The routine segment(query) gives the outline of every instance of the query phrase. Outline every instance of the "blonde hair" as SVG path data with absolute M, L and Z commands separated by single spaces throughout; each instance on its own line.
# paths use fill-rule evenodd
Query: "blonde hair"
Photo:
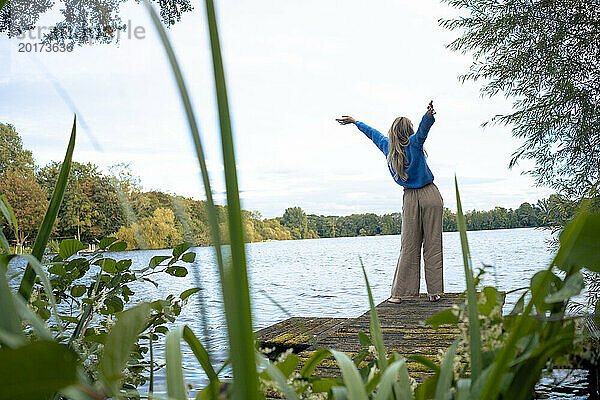
M 410 141 L 410 137 L 414 132 L 412 123 L 407 117 L 397 117 L 394 121 L 388 132 L 389 144 L 387 158 L 388 164 L 394 173 L 394 179 L 400 179 L 405 182 L 409 178 L 405 171 L 405 165 L 407 161 L 405 150 Z

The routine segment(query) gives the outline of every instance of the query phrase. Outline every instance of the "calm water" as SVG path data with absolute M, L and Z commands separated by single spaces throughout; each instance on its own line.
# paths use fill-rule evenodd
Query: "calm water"
M 249 270 L 252 294 L 255 328 L 259 329 L 281 321 L 289 317 L 265 295 L 266 294 L 285 308 L 291 316 L 357 317 L 368 309 L 368 301 L 360 264 L 360 258 L 366 267 L 376 302 L 380 302 L 388 297 L 400 246 L 400 236 L 377 236 L 252 243 L 247 246 Z M 553 256 L 548 249 L 549 231 L 534 229 L 514 229 L 472 232 L 468 234 L 474 268 L 492 265 L 484 279 L 485 283 L 495 285 L 505 291 L 527 286 L 529 278 L 537 271 L 547 266 Z M 214 357 L 221 362 L 226 356 L 226 333 L 219 285 L 211 248 L 196 248 L 196 272 L 203 288 L 203 298 L 207 308 L 208 325 Z M 460 240 L 457 233 L 444 233 L 444 279 L 446 292 L 460 292 L 465 289 Z M 140 299 L 155 299 L 170 293 L 177 295 L 184 290 L 196 286 L 193 273 L 184 278 L 163 277 L 158 290 L 151 285 L 139 286 L 136 291 Z M 203 325 L 201 316 L 199 300 L 196 296 L 184 309 L 176 324 L 187 324 L 202 338 Z M 191 352 L 184 347 L 184 361 L 186 369 L 186 381 L 199 388 L 206 383 L 205 376 L 194 361 Z M 146 265 L 151 256 L 170 253 L 164 251 L 139 251 L 113 254 L 115 258 L 132 258 L 135 265 Z M 508 296 L 505 311 L 510 309 L 520 294 L 516 293 Z M 421 276 L 421 291 L 426 292 L 424 276 Z
M 288 317 L 266 294 L 285 308 L 291 316 L 357 317 L 368 309 L 368 301 L 360 264 L 360 258 L 366 267 L 376 302 L 381 302 L 388 297 L 400 246 L 400 236 L 378 236 L 290 241 L 276 241 L 248 244 L 247 249 L 255 330 L 284 320 Z M 518 229 L 468 232 L 468 236 L 474 268 L 492 264 L 484 278 L 484 283 L 492 284 L 505 291 L 527 286 L 530 278 L 536 271 L 546 267 L 552 258 L 547 242 L 553 237 L 548 230 Z M 177 296 L 188 288 L 200 286 L 205 289 L 201 291 L 207 312 L 206 316 L 212 354 L 219 366 L 226 356 L 226 333 L 219 286 L 212 248 L 194 248 L 197 255 L 195 265 L 196 271 L 183 278 L 174 278 L 166 275 L 157 280 L 160 285 L 159 290 L 150 284 L 138 284 L 134 289 L 138 300 L 152 300 L 171 294 Z M 457 233 L 444 233 L 444 279 L 446 292 L 460 292 L 465 289 L 460 240 Z M 192 300 L 186 305 L 176 323 L 189 325 L 201 340 L 205 341 L 199 295 L 194 295 Z M 206 385 L 206 379 L 187 347 L 183 345 L 186 381 L 196 388 Z M 111 256 L 117 259 L 132 258 L 134 266 L 145 266 L 152 256 L 171 253 L 167 250 L 115 253 Z M 520 293 L 514 293 L 507 297 L 505 312 L 509 312 Z M 164 386 L 164 378 L 160 375 L 157 381 L 158 393 Z M 424 276 L 421 276 L 421 291 L 426 292 Z M 162 343 L 156 353 L 163 355 Z M 572 395 L 568 398 L 582 398 Z

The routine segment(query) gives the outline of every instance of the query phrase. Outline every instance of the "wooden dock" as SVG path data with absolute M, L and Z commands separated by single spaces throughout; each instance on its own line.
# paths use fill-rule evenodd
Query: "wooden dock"
M 437 361 L 438 354 L 445 351 L 458 335 L 458 330 L 455 326 L 441 327 L 435 330 L 424 323 L 427 318 L 454 305 L 459 303 L 459 294 L 444 294 L 439 302 L 429 302 L 426 295 L 422 295 L 418 298 L 408 299 L 399 304 L 384 301 L 377 306 L 385 346 L 389 354 L 392 350 L 406 357 L 417 354 L 430 358 Z M 368 311 L 356 318 L 293 317 L 272 326 L 259 330 L 256 335 L 261 348 L 275 348 L 274 354 L 278 354 L 291 348 L 301 358 L 301 365 L 317 348 L 328 348 L 342 351 L 351 356 L 357 355 L 363 347 L 359 343 L 358 332 L 369 333 L 370 316 Z M 334 360 L 325 360 L 316 371 L 317 376 L 340 376 L 340 372 Z M 412 377 L 419 382 L 430 376 L 430 372 L 420 364 L 408 361 L 407 366 Z

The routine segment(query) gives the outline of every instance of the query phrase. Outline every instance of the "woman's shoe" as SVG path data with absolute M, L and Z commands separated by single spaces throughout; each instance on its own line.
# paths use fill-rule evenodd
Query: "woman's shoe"
M 429 297 L 429 301 L 431 302 L 435 302 L 440 300 L 441 298 L 442 297 L 438 294 L 434 294 L 436 295 L 430 295 Z
M 391 303 L 393 303 L 397 304 L 402 302 L 401 298 L 391 297 L 387 300 L 387 301 Z

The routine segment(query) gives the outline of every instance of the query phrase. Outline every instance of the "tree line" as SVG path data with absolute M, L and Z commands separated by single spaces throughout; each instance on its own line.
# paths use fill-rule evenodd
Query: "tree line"
M 85 243 L 91 244 L 104 237 L 113 236 L 126 241 L 130 248 L 170 248 L 184 240 L 199 246 L 211 246 L 205 202 L 158 191 L 144 191 L 136 177 L 131 174 L 125 165 L 112 166 L 110 175 L 103 173 L 95 164 L 74 162 L 72 168 L 65 195 L 54 230 L 54 239 L 76 238 Z M 9 238 L 19 245 L 31 244 L 58 178 L 61 162 L 53 162 L 41 167 L 35 164 L 32 153 L 24 148 L 20 137 L 12 125 L 0 123 L 0 190 L 13 206 L 19 225 L 19 237 Z M 299 207 L 289 207 L 280 218 L 263 218 L 259 212 L 242 211 L 247 242 L 297 239 L 384 235 L 394 235 L 401 233 L 402 217 L 400 213 L 380 215 L 369 213 L 344 216 L 328 216 L 308 214 Z M 467 228 L 471 230 L 549 226 L 554 225 L 555 216 L 570 217 L 575 207 L 559 195 L 553 195 L 534 204 L 524 203 L 515 210 L 498 207 L 488 211 L 471 211 L 466 214 Z M 443 231 L 456 231 L 456 215 L 446 208 L 443 215 Z M 227 210 L 225 206 L 218 206 L 218 221 L 223 237 L 227 237 Z

